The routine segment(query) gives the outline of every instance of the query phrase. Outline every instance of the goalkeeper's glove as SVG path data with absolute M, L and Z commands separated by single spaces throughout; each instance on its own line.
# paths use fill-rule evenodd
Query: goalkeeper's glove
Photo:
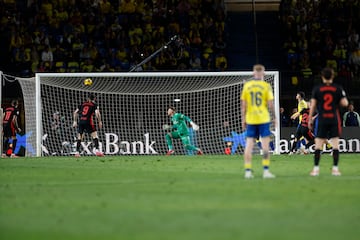
M 170 130 L 172 128 L 171 125 L 165 124 L 162 126 L 163 131 L 164 130 Z
M 190 122 L 191 127 L 192 125 L 193 130 L 197 131 L 198 129 L 199 131 L 199 126 L 193 122 Z

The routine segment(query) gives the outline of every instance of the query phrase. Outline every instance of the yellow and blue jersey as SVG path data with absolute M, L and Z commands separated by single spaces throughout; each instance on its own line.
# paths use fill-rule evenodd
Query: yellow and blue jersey
M 273 100 L 274 98 L 272 88 L 270 84 L 262 80 L 250 80 L 244 84 L 243 90 L 241 96 L 241 100 L 246 101 L 246 114 L 245 119 L 247 124 L 251 124 L 254 125 L 268 123 L 270 122 L 270 114 L 268 108 L 268 101 Z

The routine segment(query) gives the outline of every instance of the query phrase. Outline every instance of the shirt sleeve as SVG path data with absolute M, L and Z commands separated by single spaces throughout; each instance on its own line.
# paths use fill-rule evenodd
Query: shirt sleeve
M 184 120 L 187 122 L 192 122 L 191 118 L 185 115 L 182 116 L 184 116 Z

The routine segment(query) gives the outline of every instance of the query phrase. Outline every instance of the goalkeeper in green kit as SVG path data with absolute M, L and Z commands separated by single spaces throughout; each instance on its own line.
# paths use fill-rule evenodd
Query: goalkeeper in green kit
M 169 151 L 168 149 L 167 155 L 170 155 L 174 153 L 172 139 L 181 139 L 183 145 L 186 150 L 195 151 L 197 151 L 198 156 L 203 154 L 203 153 L 200 148 L 197 147 L 192 145 L 190 141 L 188 128 L 187 126 L 187 122 L 189 122 L 192 127 L 195 131 L 199 129 L 199 126 L 194 123 L 189 117 L 181 113 L 176 112 L 176 111 L 175 107 L 169 107 L 167 113 L 171 118 L 172 126 L 168 125 L 164 125 L 163 128 L 165 130 L 171 130 L 171 132 L 167 133 L 166 136 L 165 136 Z

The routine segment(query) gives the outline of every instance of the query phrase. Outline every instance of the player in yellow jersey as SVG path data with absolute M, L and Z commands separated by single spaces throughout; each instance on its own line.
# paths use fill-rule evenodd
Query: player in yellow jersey
M 296 96 L 297 102 L 298 100 L 297 112 L 292 115 L 291 118 L 292 119 L 300 118 L 299 119 L 299 125 L 301 122 L 302 118 L 301 114 L 300 114 L 303 109 L 308 108 L 308 104 L 305 100 L 305 93 L 301 91 L 299 92 L 297 92 Z
M 274 105 L 273 101 L 274 97 L 272 88 L 270 84 L 264 81 L 265 71 L 265 67 L 260 64 L 256 64 L 253 68 L 254 77 L 245 83 L 241 95 L 241 105 L 242 129 L 246 131 L 246 144 L 244 156 L 245 174 L 245 178 L 253 178 L 252 169 L 252 153 L 254 145 L 256 139 L 260 137 L 263 153 L 263 158 L 262 162 L 264 171 L 263 172 L 263 178 L 274 178 L 275 176 L 269 170 L 270 161 L 269 146 L 271 133 L 270 128 L 271 116 L 269 110 L 269 108 L 273 116 L 275 115 Z M 276 122 L 274 117 L 274 124 Z

